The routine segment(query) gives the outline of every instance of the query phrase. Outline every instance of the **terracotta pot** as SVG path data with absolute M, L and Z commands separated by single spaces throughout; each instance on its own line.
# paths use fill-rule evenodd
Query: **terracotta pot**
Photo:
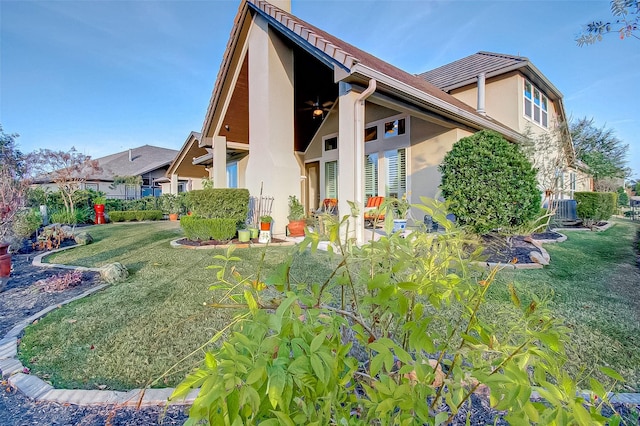
M 0 246 L 0 277 L 9 277 L 11 272 L 11 254 L 8 253 L 8 249 L 9 245 L 2 243 Z
M 178 221 L 179 214 L 178 214 L 173 213 L 169 214 L 169 220 L 172 221 Z
M 289 236 L 293 237 L 297 237 L 304 236 L 305 232 L 306 220 L 303 219 L 301 220 L 290 221 L 288 225 L 289 235 Z
M 271 227 L 271 223 L 269 222 L 261 222 L 260 225 L 260 230 L 265 231 L 270 231 Z

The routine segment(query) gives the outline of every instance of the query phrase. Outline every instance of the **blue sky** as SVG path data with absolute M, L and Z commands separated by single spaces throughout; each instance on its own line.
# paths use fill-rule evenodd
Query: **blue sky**
M 24 151 L 45 148 L 68 150 L 71 146 L 95 158 L 145 144 L 179 149 L 191 130 L 200 130 L 239 1 L 140 0 L 136 1 L 55 0 L 45 1 L 0 0 L 0 121 L 6 133 L 19 133 L 18 143 Z M 609 1 L 456 1 L 339 1 L 293 0 L 292 11 L 295 15 L 411 73 L 420 73 L 482 50 L 527 56 L 563 94 L 568 116 L 594 118 L 597 125 L 615 129 L 617 136 L 630 146 L 628 160 L 636 178 L 640 178 L 640 139 L 639 100 L 640 40 L 620 40 L 613 34 L 597 45 L 579 48 L 573 39 L 588 20 L 609 17 Z

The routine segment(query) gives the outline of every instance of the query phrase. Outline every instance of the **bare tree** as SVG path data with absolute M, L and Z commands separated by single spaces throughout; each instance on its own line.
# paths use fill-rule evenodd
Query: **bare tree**
M 91 160 L 91 157 L 81 153 L 73 147 L 68 152 L 62 151 L 55 151 L 48 149 L 42 149 L 34 153 L 39 170 L 45 174 L 40 176 L 38 180 L 50 181 L 55 183 L 61 193 L 66 212 L 70 215 L 75 215 L 75 209 L 73 197 L 73 193 L 80 188 L 82 184 L 93 175 L 102 171 L 97 160 Z
M 27 177 L 28 157 L 21 152 L 17 147 L 15 140 L 18 136 L 17 134 L 6 134 L 2 131 L 2 127 L 0 124 L 0 241 L 4 241 L 10 237 L 14 220 L 19 211 L 24 205 L 26 191 L 29 185 Z

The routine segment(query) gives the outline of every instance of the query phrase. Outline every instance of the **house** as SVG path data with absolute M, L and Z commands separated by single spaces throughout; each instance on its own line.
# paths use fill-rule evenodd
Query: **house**
M 588 172 L 588 167 L 576 159 L 570 136 L 563 125 L 567 124 L 567 118 L 563 103 L 562 93 L 525 57 L 482 51 L 418 75 L 470 106 L 475 106 L 478 112 L 494 119 L 514 130 L 533 139 L 539 146 L 533 146 L 533 164 L 539 170 L 538 179 L 541 190 L 556 198 L 573 198 L 574 191 L 592 191 L 593 181 Z
M 146 196 L 158 196 L 162 194 L 162 182 L 166 180 L 165 174 L 169 166 L 179 152 L 175 150 L 148 145 L 144 145 L 96 159 L 100 170 L 92 174 L 81 184 L 83 189 L 90 189 L 103 192 L 109 198 L 135 199 Z M 45 176 L 35 181 L 39 186 L 56 190 L 57 186 Z
M 165 177 L 161 180 L 163 193 L 176 194 L 191 190 L 203 189 L 203 180 L 210 178 L 209 168 L 205 165 L 211 162 L 212 155 L 210 151 L 200 145 L 201 134 L 199 132 L 191 131 L 183 145 L 176 155 L 165 173 Z
M 440 180 L 438 166 L 456 141 L 484 129 L 496 131 L 512 142 L 522 141 L 520 127 L 504 118 L 506 123 L 435 85 L 423 77 L 405 72 L 291 15 L 289 0 L 242 0 L 240 4 L 204 120 L 199 141 L 187 141 L 169 170 L 179 176 L 187 175 L 187 168 L 193 165 L 209 171 L 215 187 L 235 186 L 248 188 L 252 196 L 263 192 L 276 198 L 273 206 L 274 234 L 285 234 L 288 195 L 297 195 L 309 211 L 316 210 L 324 198 L 337 198 L 339 212 L 350 212 L 350 200 L 359 207 L 360 217 L 353 219 L 350 228 L 358 242 L 364 241 L 363 207 L 370 196 L 409 196 L 410 202 L 418 202 L 420 196 L 436 197 Z M 547 121 L 557 112 L 547 111 Z M 493 99 L 488 110 L 493 111 Z

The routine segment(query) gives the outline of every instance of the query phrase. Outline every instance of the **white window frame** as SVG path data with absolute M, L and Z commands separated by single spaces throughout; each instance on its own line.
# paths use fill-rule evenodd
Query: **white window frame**
M 541 127 L 548 129 L 549 119 L 549 107 L 550 103 L 548 97 L 535 85 L 530 81 L 524 78 L 523 88 L 522 92 L 523 98 L 523 115 L 525 119 L 534 123 Z M 527 103 L 530 103 L 531 116 L 527 116 Z M 527 97 L 526 85 L 531 85 L 531 91 Z M 536 98 L 539 98 L 539 104 L 536 103 Z M 536 121 L 536 111 L 538 115 L 538 117 Z
M 226 164 L 226 174 L 227 188 L 238 188 L 238 162 L 231 162 Z

